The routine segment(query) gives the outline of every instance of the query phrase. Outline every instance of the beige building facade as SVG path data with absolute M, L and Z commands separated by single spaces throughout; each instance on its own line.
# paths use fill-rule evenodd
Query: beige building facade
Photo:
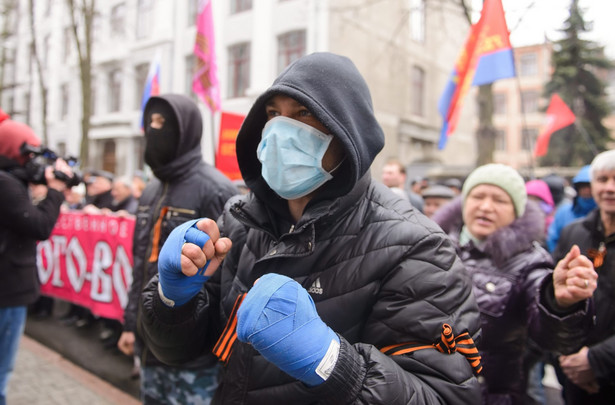
M 374 163 L 372 174 L 377 178 L 386 159 L 395 157 L 411 168 L 411 174 L 425 174 L 426 170 L 444 166 L 468 166 L 474 163 L 473 120 L 474 103 L 466 100 L 463 117 L 456 133 L 445 150 L 439 152 L 436 147 L 442 122 L 436 107 L 469 29 L 458 0 L 385 0 L 373 2 L 360 0 L 228 0 L 212 2 L 214 17 L 218 74 L 222 99 L 222 111 L 245 114 L 257 96 L 268 87 L 285 66 L 304 54 L 321 51 L 330 51 L 350 57 L 364 76 L 372 92 L 375 113 L 385 132 L 387 144 Z M 109 0 L 98 3 L 93 26 L 93 108 L 90 134 L 90 166 L 123 175 L 142 169 L 144 141 L 141 129 L 141 96 L 150 62 L 156 58 L 160 59 L 160 88 L 162 93 L 174 92 L 191 95 L 191 85 L 197 1 Z M 47 91 L 48 118 L 43 123 L 39 77 L 31 50 L 32 34 L 30 30 L 28 2 L 18 2 L 17 13 L 0 18 L 18 21 L 3 44 L 8 56 L 2 69 L 3 83 L 0 105 L 16 119 L 28 123 L 41 135 L 46 128 L 48 146 L 62 153 L 78 155 L 81 137 L 81 93 L 77 54 L 71 32 L 71 21 L 65 1 L 49 1 L 34 10 L 35 38 L 42 62 L 42 75 Z M 220 113 L 213 114 L 199 101 L 204 120 L 203 150 L 205 160 L 213 164 Z

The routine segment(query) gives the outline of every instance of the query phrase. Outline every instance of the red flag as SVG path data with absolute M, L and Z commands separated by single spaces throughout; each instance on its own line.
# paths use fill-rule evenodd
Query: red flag
M 575 122 L 576 118 L 574 114 L 564 102 L 557 93 L 554 93 L 551 98 L 549 106 L 546 113 L 547 115 L 547 123 L 545 127 L 538 137 L 536 141 L 534 152 L 534 156 L 538 157 L 546 155 L 550 139 L 552 133 L 569 125 Z
M 194 52 L 196 60 L 196 71 L 193 79 L 192 90 L 205 102 L 212 112 L 220 110 L 220 102 L 219 85 L 217 75 L 212 9 L 211 0 L 199 0 L 199 13 L 197 19 L 197 31 Z
M 218 150 L 216 154 L 216 168 L 232 180 L 241 179 L 242 177 L 239 168 L 236 155 L 235 144 L 237 135 L 245 116 L 223 112 L 222 111 L 221 117 L 219 141 Z

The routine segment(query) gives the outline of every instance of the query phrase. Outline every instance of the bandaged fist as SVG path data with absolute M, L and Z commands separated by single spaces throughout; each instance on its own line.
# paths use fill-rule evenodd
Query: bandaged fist
M 165 242 L 161 250 L 158 261 L 159 279 L 159 293 L 164 303 L 169 306 L 179 306 L 187 302 L 199 292 L 203 285 L 218 268 L 231 247 L 232 243 L 229 238 L 220 238 L 219 230 L 215 221 L 206 218 L 198 220 L 189 221 L 175 228 Z
M 558 304 L 563 307 L 567 307 L 583 300 L 591 297 L 597 286 L 597 280 L 598 276 L 594 269 L 591 261 L 585 256 L 581 254 L 578 246 L 574 245 L 563 259 L 558 262 L 553 274 L 553 281 L 555 296 Z
M 336 363 L 339 352 L 339 338 L 319 317 L 312 299 L 304 288 L 291 278 L 277 274 L 267 274 L 258 280 L 244 299 L 237 313 L 237 336 L 240 341 L 249 343 L 269 361 L 288 374 L 310 386 L 318 385 L 328 378 Z

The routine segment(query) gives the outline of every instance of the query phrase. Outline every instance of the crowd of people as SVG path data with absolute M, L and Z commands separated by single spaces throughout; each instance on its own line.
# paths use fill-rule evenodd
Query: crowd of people
M 465 176 L 429 180 L 425 174 L 407 176 L 407 168 L 398 158 L 387 160 L 377 181 L 371 164 L 384 146 L 384 134 L 375 117 L 368 86 L 350 59 L 330 53 L 315 53 L 301 58 L 289 66 L 253 104 L 237 136 L 236 152 L 242 179 L 241 190 L 202 158 L 201 148 L 202 120 L 198 107 L 191 98 L 174 94 L 151 97 L 144 110 L 145 161 L 152 171 L 152 178 L 118 176 L 99 170 L 86 172 L 83 186 L 69 187 L 56 177 L 59 170 L 70 176 L 70 168 L 60 159 L 46 171 L 46 187 L 37 187 L 18 175 L 28 158 L 18 152 L 19 143 L 41 144 L 32 130 L 5 117 L 0 124 L 0 205 L 12 214 L 0 218 L 0 327 L 12 333 L 0 336 L 0 351 L 10 354 L 0 361 L 0 401 L 2 405 L 27 307 L 37 301 L 36 263 L 32 262 L 36 241 L 46 239 L 61 211 L 80 210 L 87 213 L 136 217 L 133 248 L 133 277 L 123 322 L 94 318 L 85 308 L 74 305 L 62 320 L 75 325 L 96 321 L 103 325 L 100 337 L 140 363 L 141 398 L 144 404 L 179 403 L 262 404 L 266 403 L 467 404 L 544 404 L 540 383 L 545 363 L 555 368 L 566 404 L 615 404 L 615 149 L 600 153 L 566 185 L 566 179 L 553 174 L 539 179 L 524 179 L 515 168 L 501 164 L 484 164 Z M 43 313 L 48 304 L 38 301 L 35 311 Z

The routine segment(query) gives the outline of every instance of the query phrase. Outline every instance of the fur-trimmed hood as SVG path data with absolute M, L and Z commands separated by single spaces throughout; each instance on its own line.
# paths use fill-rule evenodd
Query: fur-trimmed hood
M 487 238 L 485 243 L 480 249 L 490 255 L 496 264 L 500 264 L 505 262 L 513 256 L 530 248 L 535 241 L 539 241 L 544 238 L 544 215 L 536 203 L 532 201 L 528 201 L 523 215 L 515 220 L 508 226 L 499 229 Z M 458 242 L 459 235 L 463 226 L 462 207 L 462 198 L 458 197 L 439 209 L 432 218 L 455 242 Z

